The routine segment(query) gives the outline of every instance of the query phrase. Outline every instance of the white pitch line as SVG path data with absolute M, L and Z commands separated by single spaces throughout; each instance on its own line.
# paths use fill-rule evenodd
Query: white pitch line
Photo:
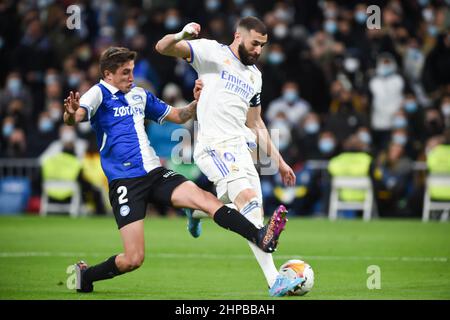
M 447 257 L 423 257 L 405 256 L 397 257 L 375 256 L 306 256 L 284 255 L 274 255 L 274 259 L 289 259 L 318 260 L 329 260 L 374 261 L 387 261 L 410 262 L 434 262 L 447 263 L 450 259 Z M 148 257 L 164 258 L 169 259 L 187 259 L 189 258 L 215 260 L 230 259 L 246 260 L 248 259 L 253 260 L 254 256 L 250 254 L 246 255 L 226 254 L 202 254 L 194 253 L 190 254 L 168 253 L 152 253 L 147 253 Z M 106 256 L 111 253 L 101 253 L 97 252 L 93 253 L 83 252 L 0 252 L 0 258 L 11 258 L 34 257 L 69 257 L 102 256 Z

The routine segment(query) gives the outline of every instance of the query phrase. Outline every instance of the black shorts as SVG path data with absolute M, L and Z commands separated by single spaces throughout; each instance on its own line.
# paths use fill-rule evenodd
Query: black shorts
M 171 206 L 171 196 L 175 188 L 188 180 L 183 176 L 173 171 L 163 167 L 159 167 L 151 171 L 145 176 L 134 178 L 129 178 L 113 180 L 109 185 L 109 196 L 115 218 L 119 229 L 128 224 L 145 218 L 147 203 L 153 203 L 163 205 Z

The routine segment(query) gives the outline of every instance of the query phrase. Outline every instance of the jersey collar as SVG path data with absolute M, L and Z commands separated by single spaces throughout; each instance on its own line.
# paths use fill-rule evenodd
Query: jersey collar
M 116 94 L 119 90 L 119 89 L 103 80 L 102 78 L 100 81 L 100 85 L 101 84 L 107 88 L 112 94 Z

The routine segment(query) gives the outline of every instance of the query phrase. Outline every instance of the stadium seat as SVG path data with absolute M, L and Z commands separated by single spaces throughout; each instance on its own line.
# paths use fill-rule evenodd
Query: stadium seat
M 424 222 L 429 222 L 430 218 L 431 211 L 442 211 L 441 220 L 442 221 L 448 220 L 450 212 L 450 193 L 448 193 L 447 197 L 441 197 L 433 194 L 433 188 L 445 188 L 450 190 L 450 175 L 429 175 L 426 180 L 426 184 L 423 209 L 422 220 Z
M 373 197 L 372 184 L 369 177 L 332 177 L 332 185 L 330 197 L 329 216 L 330 220 L 337 220 L 339 210 L 363 210 L 363 220 L 368 221 L 372 219 L 373 205 Z M 364 192 L 364 196 L 358 199 L 345 200 L 340 197 L 340 192 L 344 189 L 348 189 L 362 191 Z
M 441 220 L 447 220 L 450 212 L 450 145 L 441 144 L 434 147 L 427 156 L 427 166 L 429 173 L 426 180 L 426 184 L 422 217 L 422 221 L 426 222 L 430 220 L 430 212 L 438 210 L 443 212 L 441 216 Z
M 31 193 L 31 187 L 30 182 L 28 178 L 18 177 L 7 177 L 0 180 L 0 214 L 17 214 L 22 213 L 26 210 L 27 203 Z
M 40 214 L 44 216 L 51 212 L 63 213 L 68 212 L 73 218 L 81 214 L 81 192 L 79 184 L 77 180 L 81 170 L 81 163 L 75 156 L 65 153 L 60 153 L 44 160 L 42 167 L 42 192 Z
M 81 212 L 81 194 L 79 185 L 77 182 L 69 181 L 51 180 L 43 181 L 40 213 L 42 216 L 46 216 L 50 212 L 54 212 L 61 213 L 68 212 L 71 217 L 77 217 Z M 70 191 L 71 194 L 69 203 L 59 203 L 52 201 L 51 196 L 48 194 L 52 192 L 50 191 L 56 189 L 62 189 Z
M 337 220 L 339 210 L 363 210 L 363 217 L 364 221 L 368 221 L 372 218 L 373 204 L 373 190 L 371 181 L 369 177 L 369 168 L 371 161 L 371 156 L 364 152 L 343 152 L 337 156 L 333 157 L 328 164 L 328 169 L 331 176 L 331 188 L 329 210 L 329 220 Z

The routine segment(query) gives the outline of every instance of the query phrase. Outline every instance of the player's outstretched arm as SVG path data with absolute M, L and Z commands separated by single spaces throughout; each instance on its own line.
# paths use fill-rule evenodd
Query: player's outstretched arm
M 185 59 L 190 59 L 191 55 L 189 46 L 186 41 L 182 40 L 188 40 L 196 38 L 199 35 L 201 28 L 199 24 L 192 22 L 184 26 L 184 27 L 179 33 L 175 34 L 168 34 L 158 41 L 155 48 L 158 52 L 164 55 L 182 58 Z
M 172 108 L 170 112 L 166 117 L 166 120 L 177 123 L 184 123 L 195 116 L 196 110 L 197 102 L 200 98 L 201 91 L 203 87 L 203 82 L 198 78 L 195 82 L 195 86 L 193 90 L 193 94 L 195 100 L 186 106 L 181 108 Z
M 86 111 L 84 108 L 80 108 L 80 96 L 79 92 L 73 93 L 71 90 L 69 95 L 64 101 L 64 107 L 65 111 L 63 116 L 65 124 L 70 125 L 74 125 L 84 120 L 86 116 Z
M 282 178 L 284 184 L 288 186 L 294 186 L 296 182 L 296 177 L 294 172 L 284 160 L 272 141 L 266 126 L 261 116 L 261 105 L 256 107 L 251 107 L 247 115 L 247 120 L 246 124 L 255 134 L 257 138 L 257 142 L 260 148 L 274 161 L 278 164 L 280 174 Z

